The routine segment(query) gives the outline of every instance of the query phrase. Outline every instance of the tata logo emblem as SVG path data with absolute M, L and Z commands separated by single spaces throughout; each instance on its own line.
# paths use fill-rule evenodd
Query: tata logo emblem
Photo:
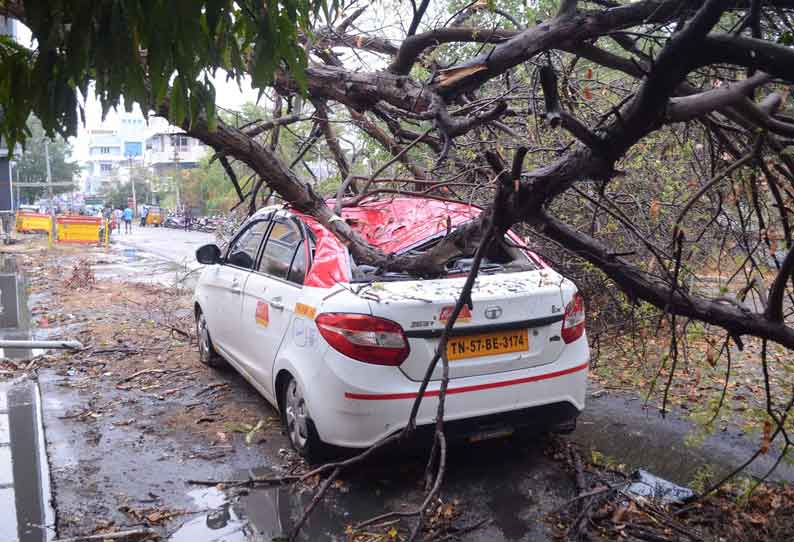
M 498 318 L 502 315 L 503 311 L 501 307 L 497 306 L 490 306 L 485 309 L 484 313 L 487 318 L 492 320 Z

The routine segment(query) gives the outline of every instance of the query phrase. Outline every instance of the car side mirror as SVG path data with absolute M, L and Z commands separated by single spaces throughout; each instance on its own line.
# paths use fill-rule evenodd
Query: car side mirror
M 214 244 L 207 244 L 196 250 L 196 259 L 199 263 L 207 265 L 213 265 L 219 263 L 221 259 L 221 252 L 219 247 Z

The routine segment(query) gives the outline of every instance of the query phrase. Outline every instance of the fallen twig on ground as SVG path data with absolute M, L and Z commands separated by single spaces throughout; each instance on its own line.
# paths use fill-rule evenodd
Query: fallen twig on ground
M 124 378 L 120 380 L 116 383 L 117 386 L 128 382 L 140 376 L 147 374 L 158 374 L 167 373 L 167 370 L 159 369 L 144 369 L 134 373 L 131 375 Z
M 212 480 L 191 479 L 186 481 L 187 484 L 195 485 L 210 486 L 224 485 L 230 487 L 237 487 L 263 485 L 275 486 L 276 485 L 283 485 L 303 480 L 303 476 L 297 475 L 286 475 L 282 477 L 266 478 L 250 478 L 246 480 L 234 479 Z

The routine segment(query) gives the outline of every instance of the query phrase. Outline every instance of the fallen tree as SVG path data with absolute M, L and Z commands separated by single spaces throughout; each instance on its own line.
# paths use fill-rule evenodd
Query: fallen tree
M 38 44 L 35 51 L 4 42 L 0 45 L 2 132 L 8 140 L 24 138 L 20 123 L 33 111 L 47 129 L 73 135 L 77 125 L 78 90 L 87 93 L 92 80 L 106 109 L 125 98 L 163 116 L 215 150 L 238 194 L 254 210 L 265 187 L 293 207 L 312 216 L 343 240 L 357 262 L 428 277 L 439 273 L 450 258 L 474 254 L 488 236 L 486 224 L 500 230 L 521 226 L 556 244 L 605 274 L 635 304 L 643 302 L 657 308 L 672 328 L 668 387 L 678 360 L 677 324 L 694 320 L 725 330 L 725 348 L 752 336 L 794 349 L 791 215 L 794 196 L 794 118 L 786 85 L 794 82 L 794 0 L 674 0 L 537 2 L 530 14 L 476 0 L 455 9 L 412 1 L 404 17 L 397 4 L 385 22 L 355 1 L 332 10 L 317 2 L 129 2 L 98 5 L 77 17 L 75 2 L 1 1 L 0 12 L 28 23 Z M 387 254 L 370 245 L 338 216 L 340 207 L 391 193 L 478 202 L 487 208 L 480 218 L 450 231 L 443 241 L 423 252 Z M 217 118 L 211 74 L 220 69 L 234 78 L 248 76 L 269 98 L 273 114 L 241 125 Z M 308 152 L 331 166 L 337 178 L 335 206 L 297 171 Z M 786 425 L 792 401 L 774 396 L 767 385 L 767 408 L 774 434 L 790 446 Z M 349 140 L 370 142 L 385 157 L 367 173 L 351 157 Z M 279 148 L 279 135 L 298 123 L 311 126 L 295 150 Z M 241 186 L 233 166 L 241 164 L 254 175 L 249 186 Z M 707 270 L 717 276 L 717 286 L 702 278 Z M 767 372 L 766 347 L 760 361 Z

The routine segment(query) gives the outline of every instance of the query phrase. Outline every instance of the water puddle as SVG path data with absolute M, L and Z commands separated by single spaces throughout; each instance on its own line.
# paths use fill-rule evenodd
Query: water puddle
M 189 496 L 195 503 L 197 509 L 208 508 L 207 512 L 187 521 L 168 538 L 170 542 L 222 541 L 227 542 L 270 542 L 287 536 L 312 498 L 313 491 L 300 492 L 291 487 L 280 487 L 245 489 L 230 497 L 215 487 L 189 492 Z M 352 488 L 346 492 L 330 496 L 320 503 L 302 529 L 298 541 L 325 542 L 346 540 L 345 526 L 383 512 L 384 501 L 370 491 Z M 254 472 L 253 476 L 277 476 L 272 471 L 261 469 Z M 246 472 L 239 479 L 243 479 L 250 474 Z M 350 512 L 355 510 L 355 519 Z
M 50 502 L 51 497 L 50 482 L 41 412 L 41 402 L 38 385 L 34 381 L 23 379 L 0 383 L 0 540 L 24 542 L 46 542 L 54 537 L 54 511 Z
M 12 256 L 2 255 L 0 259 L 0 339 L 17 340 L 44 339 L 50 335 L 50 330 L 35 328 L 30 308 L 27 279 L 23 272 L 17 266 L 16 259 Z M 19 360 L 29 359 L 43 353 L 43 350 L 24 348 L 0 348 L 0 358 Z

